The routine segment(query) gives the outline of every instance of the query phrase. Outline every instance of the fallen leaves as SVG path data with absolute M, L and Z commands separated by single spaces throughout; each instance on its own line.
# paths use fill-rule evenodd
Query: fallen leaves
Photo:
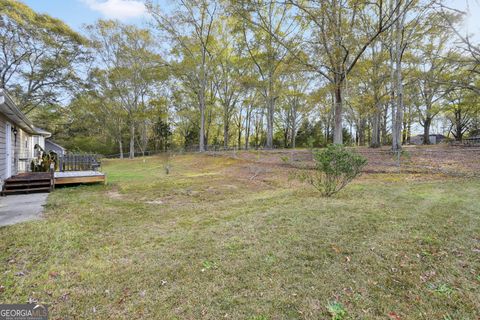
M 422 282 L 426 282 L 430 280 L 430 279 L 436 275 L 436 271 L 434 270 L 430 270 L 432 271 L 429 271 L 420 276 L 420 279 Z
M 393 311 L 388 313 L 388 317 L 393 320 L 399 320 L 401 319 L 400 316 L 399 316 L 394 312 Z

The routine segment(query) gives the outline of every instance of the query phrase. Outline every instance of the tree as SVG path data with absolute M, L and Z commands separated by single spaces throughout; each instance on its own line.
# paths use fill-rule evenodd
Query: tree
M 11 0 L 0 0 L 0 88 L 9 89 L 14 95 L 21 110 L 27 114 L 39 107 L 58 103 L 69 92 L 73 92 L 80 79 L 78 70 L 82 70 L 84 63 L 88 61 L 89 57 L 85 48 L 87 42 L 82 36 L 75 32 L 60 20 L 51 17 L 45 14 L 39 14 L 20 2 Z
M 465 133 L 470 129 L 471 129 L 475 119 L 480 112 L 479 99 L 478 95 L 468 89 L 459 89 L 449 93 L 446 97 L 448 104 L 445 111 L 446 118 L 450 123 L 449 133 L 452 133 L 456 141 L 462 141 Z M 469 95 L 465 93 L 469 91 Z
M 56 139 L 64 143 L 69 150 L 74 150 L 78 148 L 88 152 L 99 152 L 105 154 L 110 154 L 118 152 L 120 158 L 123 158 L 123 138 L 126 126 L 125 123 L 126 115 L 123 109 L 119 106 L 117 101 L 107 92 L 102 92 L 94 90 L 90 88 L 76 94 L 70 103 L 66 108 L 68 116 L 64 135 L 56 135 Z
M 298 70 L 290 69 L 285 77 L 283 84 L 284 89 L 281 96 L 281 108 L 279 114 L 279 121 L 282 127 L 284 135 L 284 147 L 296 148 L 296 136 L 303 119 L 308 116 L 311 110 L 311 103 L 308 98 L 307 89 L 310 84 L 310 80 L 306 78 L 304 73 L 299 72 Z
M 147 110 L 149 106 L 147 101 L 154 95 L 153 91 L 160 80 L 166 78 L 162 60 L 159 55 L 154 52 L 154 42 L 150 32 L 130 25 L 125 25 L 115 21 L 106 21 L 100 20 L 96 24 L 86 27 L 89 32 L 93 47 L 97 54 L 97 64 L 103 71 L 97 73 L 102 75 L 102 79 L 98 81 L 96 89 L 100 91 L 102 96 L 108 96 L 115 106 L 121 107 L 126 115 L 126 122 L 129 128 L 129 158 L 133 158 L 135 154 L 135 142 L 137 122 Z
M 191 90 L 197 95 L 200 116 L 199 149 L 200 153 L 205 151 L 205 123 L 206 99 L 208 84 L 211 68 L 211 51 L 214 39 L 212 33 L 217 12 L 217 4 L 215 1 L 203 0 L 182 0 L 172 15 L 168 16 L 162 12 L 159 6 L 155 5 L 151 2 L 147 2 L 147 7 L 155 20 L 158 29 L 166 33 L 169 39 L 173 41 L 175 52 L 180 58 L 187 59 L 190 63 L 190 71 L 182 74 L 177 73 L 185 81 L 189 81 Z
M 450 71 L 454 68 L 451 57 L 451 50 L 448 46 L 448 42 L 452 35 L 447 29 L 436 26 L 424 37 L 425 42 L 421 44 L 418 53 L 418 68 L 420 69 L 416 76 L 415 85 L 419 88 L 422 103 L 417 108 L 420 123 L 424 129 L 424 136 L 423 140 L 424 144 L 429 144 L 430 129 L 433 119 L 441 112 L 443 104 L 442 100 L 453 88 L 449 80 Z
M 464 58 L 459 60 L 463 66 L 468 66 L 471 76 L 455 83 L 459 87 L 473 91 L 477 94 L 480 94 L 480 89 L 479 82 L 477 81 L 480 75 L 480 45 L 474 42 L 471 35 L 467 34 L 463 34 L 459 31 L 458 24 L 459 18 L 467 15 L 467 13 L 447 6 L 447 5 L 442 2 L 437 2 L 438 7 L 437 11 L 439 14 L 449 26 L 456 35 L 460 43 L 459 48 L 465 53 Z
M 398 0 L 392 11 L 387 8 L 388 3 L 381 0 L 372 2 L 336 0 L 326 1 L 312 1 L 308 2 L 297 0 L 286 1 L 298 9 L 300 17 L 304 23 L 309 24 L 314 32 L 306 32 L 307 37 L 302 44 L 308 46 L 312 55 L 310 60 L 303 62 L 309 67 L 327 80 L 334 95 L 334 143 L 343 144 L 342 132 L 343 106 L 343 93 L 346 79 L 366 50 L 380 35 L 388 30 L 398 20 L 400 16 L 411 4 L 411 0 Z
M 283 71 L 289 60 L 288 51 L 283 45 L 289 38 L 292 31 L 288 23 L 289 15 L 288 6 L 269 0 L 257 0 L 253 1 L 232 1 L 231 11 L 239 17 L 239 24 L 238 28 L 242 34 L 245 46 L 258 74 L 258 87 L 265 103 L 267 112 L 266 115 L 267 124 L 266 137 L 266 148 L 273 149 L 274 121 L 276 107 L 276 103 L 279 98 L 281 87 L 279 82 Z M 276 40 L 281 39 L 281 43 Z
M 217 40 L 215 48 L 215 68 L 213 74 L 213 82 L 215 86 L 218 100 L 222 108 L 223 136 L 223 141 L 224 147 L 228 147 L 229 143 L 231 122 L 235 113 L 235 109 L 239 103 L 244 88 L 242 82 L 245 75 L 245 60 L 242 56 L 243 49 L 242 42 L 235 37 L 231 26 L 234 23 L 227 17 L 223 17 L 223 22 L 219 23 L 219 27 Z M 241 111 L 237 114 L 241 123 Z M 241 137 L 241 124 L 239 125 L 239 134 Z

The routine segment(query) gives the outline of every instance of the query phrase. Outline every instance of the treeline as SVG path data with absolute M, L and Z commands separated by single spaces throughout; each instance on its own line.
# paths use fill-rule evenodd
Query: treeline
M 413 132 L 422 132 L 426 144 L 431 133 L 442 133 L 459 142 L 466 136 L 479 134 L 480 125 L 479 80 L 480 49 L 461 29 L 463 13 L 444 6 L 441 2 L 418 0 L 354 1 L 338 0 L 318 1 L 216 0 L 192 0 L 176 1 L 165 10 L 154 2 L 146 1 L 150 22 L 144 27 L 103 20 L 86 27 L 81 35 L 73 31 L 61 21 L 39 14 L 17 1 L 0 0 L 1 19 L 0 37 L 1 55 L 0 86 L 9 90 L 16 98 L 23 111 L 39 125 L 53 132 L 55 139 L 70 149 L 131 156 L 147 151 L 193 146 L 202 152 L 212 145 L 238 148 L 319 147 L 333 142 L 378 147 L 389 144 L 395 151 L 410 141 Z

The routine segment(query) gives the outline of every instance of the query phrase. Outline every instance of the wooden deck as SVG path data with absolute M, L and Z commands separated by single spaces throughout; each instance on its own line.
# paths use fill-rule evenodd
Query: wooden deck
M 55 185 L 77 184 L 88 183 L 105 183 L 106 179 L 105 178 L 105 174 L 101 172 L 97 171 L 68 171 L 66 172 L 55 172 L 54 175 L 55 181 Z
M 55 172 L 53 180 L 50 173 L 40 172 L 36 172 L 20 173 L 5 180 L 1 192 L 2 195 L 23 193 L 42 192 L 49 192 L 53 190 L 56 185 L 88 184 L 95 183 L 105 183 L 106 178 L 104 173 L 97 171 L 69 171 L 67 172 Z

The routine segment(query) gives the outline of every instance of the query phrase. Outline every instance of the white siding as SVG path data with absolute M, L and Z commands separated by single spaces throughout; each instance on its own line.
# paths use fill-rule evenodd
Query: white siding
M 30 166 L 30 162 L 32 158 L 31 145 L 32 144 L 31 137 L 28 133 L 17 127 L 11 121 L 12 128 L 17 128 L 17 133 L 16 138 L 12 131 L 11 138 L 12 166 L 11 175 L 15 175 L 20 172 L 28 171 Z M 6 128 L 7 120 L 0 114 L 0 177 L 1 181 L 5 180 L 7 172 L 6 165 Z
M 7 172 L 6 163 L 6 126 L 8 120 L 3 117 L 3 115 L 0 115 L 0 171 L 1 177 L 0 175 L 2 181 L 6 179 Z M 11 175 L 15 175 L 18 173 L 17 168 L 18 159 L 16 155 L 17 153 L 15 149 L 15 138 L 12 132 L 11 139 L 11 150 L 12 154 L 11 161 L 12 161 L 11 168 Z M 13 123 L 12 126 L 13 129 Z
M 6 136 L 5 132 L 6 126 L 6 122 L 4 118 L 0 115 L 0 179 L 3 181 L 6 177 L 6 143 L 5 145 L 6 140 Z
M 32 141 L 31 135 L 21 129 L 17 129 L 18 131 L 17 135 L 16 148 L 16 152 L 15 152 L 17 159 L 18 167 L 18 172 L 25 172 L 29 171 L 30 165 L 32 158 L 31 145 Z

